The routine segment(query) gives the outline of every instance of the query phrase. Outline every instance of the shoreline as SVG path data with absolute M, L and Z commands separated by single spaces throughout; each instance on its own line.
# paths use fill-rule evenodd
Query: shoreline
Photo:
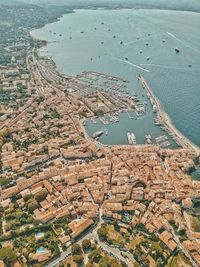
M 165 127 L 168 133 L 171 133 L 174 140 L 181 146 L 180 148 L 176 148 L 175 150 L 184 149 L 188 149 L 194 151 L 198 158 L 200 155 L 200 148 L 180 132 L 173 123 L 171 118 L 170 117 L 165 111 L 160 101 L 154 94 L 151 88 L 148 84 L 147 82 L 141 74 L 137 77 L 141 84 L 143 89 L 147 91 L 146 92 L 150 94 L 150 95 L 153 100 L 157 110 L 157 114 L 158 118 L 160 121 Z M 97 145 L 103 146 L 106 147 L 130 147 L 133 145 L 123 144 L 115 144 L 113 145 L 105 144 L 99 141 L 93 139 L 88 133 L 85 126 L 84 127 L 84 122 L 88 119 L 83 117 L 80 121 L 82 128 L 83 130 L 84 128 L 84 133 L 85 137 Z M 58 74 L 62 77 L 75 78 L 76 76 L 60 73 L 55 62 L 51 56 L 51 60 L 54 64 L 55 69 Z M 158 146 L 155 144 L 150 145 L 144 144 L 137 144 L 133 146 L 136 147 L 141 147 Z M 36 51 L 36 52 L 39 58 L 42 57 L 46 57 L 44 56 L 40 56 L 39 53 L 40 48 L 39 47 Z
M 175 149 L 180 149 L 182 148 L 189 149 L 193 151 L 197 154 L 198 158 L 200 155 L 200 148 L 199 146 L 195 144 L 177 129 L 172 120 L 170 116 L 165 111 L 162 104 L 158 98 L 154 95 L 153 91 L 148 84 L 142 75 L 138 75 L 138 79 L 142 85 L 143 89 L 145 89 L 150 95 L 154 101 L 155 104 L 157 109 L 157 115 L 160 121 L 165 127 L 168 133 L 171 133 L 173 138 L 181 147 Z M 55 68 L 59 75 L 66 78 L 74 78 L 78 75 L 70 75 L 65 73 L 61 73 L 58 69 L 57 65 L 51 56 L 51 61 L 55 64 Z M 41 48 L 46 46 L 49 41 L 43 40 L 41 40 L 46 42 L 47 43 L 43 45 L 37 49 L 36 50 L 38 57 L 47 57 L 45 56 L 41 56 L 40 54 L 40 50 Z M 127 146 L 127 144 L 120 144 L 110 145 L 102 143 L 98 141 L 97 143 L 102 145 L 103 146 Z M 83 121 L 85 121 L 85 119 L 80 119 L 80 121 L 87 134 L 87 138 L 89 136 L 90 141 L 92 139 L 87 132 L 87 131 L 84 125 L 83 126 Z M 29 32 L 33 40 L 37 41 L 38 39 L 40 42 L 40 39 L 36 38 L 32 33 L 33 29 Z M 74 8 L 73 12 L 66 13 L 61 16 L 58 20 L 64 16 L 77 11 Z M 145 144 L 139 144 L 140 147 L 142 145 L 145 146 Z M 46 24 L 50 24 L 52 23 L 48 23 Z
M 184 148 L 193 150 L 199 157 L 200 153 L 200 148 L 185 136 L 179 131 L 173 123 L 170 117 L 165 111 L 160 101 L 154 94 L 151 88 L 146 81 L 142 75 L 138 76 L 138 80 L 139 80 L 144 90 L 150 95 L 154 102 L 155 107 L 156 105 L 157 113 L 158 117 L 162 124 L 166 127 L 167 131 L 173 134 L 173 138 Z

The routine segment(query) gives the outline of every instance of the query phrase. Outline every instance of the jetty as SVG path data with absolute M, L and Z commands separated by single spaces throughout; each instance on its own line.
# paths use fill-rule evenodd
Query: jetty
M 142 86 L 146 91 L 147 95 L 153 100 L 153 105 L 154 103 L 157 113 L 157 117 L 159 121 L 163 124 L 168 132 L 173 134 L 173 136 L 174 140 L 180 144 L 183 148 L 189 149 L 193 151 L 199 156 L 200 154 L 200 148 L 183 135 L 174 125 L 171 119 L 168 114 L 164 111 L 164 109 L 162 105 L 158 99 L 154 94 L 151 88 L 146 81 L 143 76 L 139 75 L 138 78 Z

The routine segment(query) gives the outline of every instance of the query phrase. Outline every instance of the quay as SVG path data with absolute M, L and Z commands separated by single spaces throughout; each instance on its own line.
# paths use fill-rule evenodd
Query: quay
M 190 149 L 195 152 L 199 157 L 200 153 L 200 148 L 183 135 L 174 125 L 171 120 L 169 116 L 164 110 L 160 102 L 154 94 L 152 90 L 144 78 L 140 75 L 139 74 L 138 79 L 143 87 L 146 90 L 147 96 L 148 94 L 153 101 L 154 106 L 155 105 L 157 113 L 157 117 L 159 120 L 165 127 L 167 131 L 173 134 L 173 136 L 174 140 L 180 144 L 183 148 Z

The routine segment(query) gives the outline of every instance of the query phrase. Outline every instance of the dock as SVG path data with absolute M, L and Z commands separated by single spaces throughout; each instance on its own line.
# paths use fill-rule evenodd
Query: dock
M 173 136 L 174 140 L 180 144 L 183 148 L 189 149 L 193 151 L 198 155 L 200 155 L 200 148 L 183 135 L 174 125 L 171 120 L 169 116 L 164 110 L 160 102 L 154 94 L 152 90 L 144 78 L 140 75 L 139 74 L 138 79 L 141 83 L 142 86 L 146 92 L 152 100 L 157 112 L 157 117 L 159 120 L 164 126 L 168 132 L 173 134 Z

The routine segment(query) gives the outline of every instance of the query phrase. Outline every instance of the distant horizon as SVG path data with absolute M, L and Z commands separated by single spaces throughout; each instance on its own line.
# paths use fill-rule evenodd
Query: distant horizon
M 187 11 L 200 12 L 200 1 L 196 0 L 190 0 L 192 1 L 184 0 L 170 0 L 167 2 L 164 0 L 124 0 L 126 1 L 118 0 L 108 0 L 110 1 L 102 0 L 76 0 L 76 3 L 72 0 L 0 0 L 0 4 L 9 4 L 7 5 L 14 4 L 24 3 L 27 4 L 34 4 L 38 5 L 49 4 L 64 5 L 69 6 L 73 8 L 80 8 L 93 7 L 98 8 L 96 7 L 117 8 L 128 8 L 161 9 L 178 10 L 183 11 L 183 10 Z

